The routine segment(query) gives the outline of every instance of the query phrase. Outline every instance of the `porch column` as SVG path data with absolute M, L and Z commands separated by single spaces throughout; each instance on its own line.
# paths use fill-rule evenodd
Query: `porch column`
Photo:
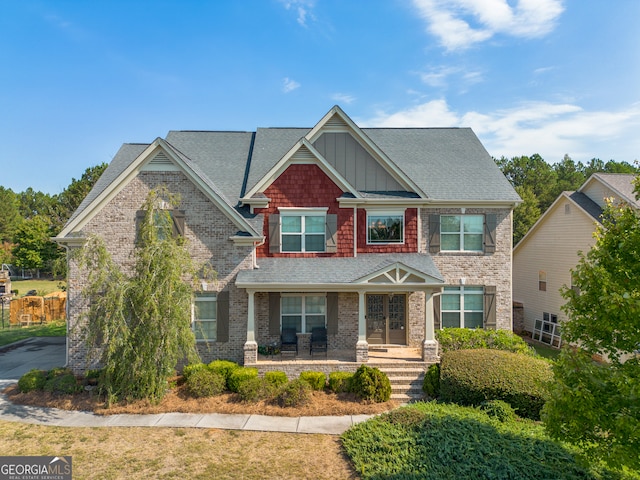
M 425 304 L 425 339 L 424 339 L 422 356 L 424 361 L 436 362 L 439 361 L 438 350 L 438 343 L 435 337 L 434 317 L 433 292 L 431 291 L 425 291 L 425 295 L 426 299 Z
M 359 290 L 358 294 L 359 298 L 358 315 L 358 341 L 356 345 L 356 362 L 361 363 L 368 363 L 368 343 L 366 339 L 366 299 L 365 292 Z
M 247 336 L 244 346 L 244 365 L 257 363 L 257 343 L 255 339 L 255 291 L 251 290 L 247 290 L 248 298 Z

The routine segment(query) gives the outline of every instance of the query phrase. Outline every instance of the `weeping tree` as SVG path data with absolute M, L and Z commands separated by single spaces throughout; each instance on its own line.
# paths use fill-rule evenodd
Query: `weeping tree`
M 82 292 L 89 304 L 83 334 L 89 348 L 103 367 L 101 381 L 109 403 L 125 400 L 146 399 L 154 403 L 159 402 L 167 391 L 167 380 L 173 372 L 178 361 L 185 358 L 191 363 L 199 360 L 191 327 L 192 281 L 196 278 L 194 266 L 182 237 L 174 236 L 171 211 L 159 206 L 175 208 L 178 199 L 169 194 L 164 186 L 150 192 L 143 207 L 144 215 L 138 219 L 138 230 L 132 274 L 126 274 L 112 259 L 103 240 L 97 236 L 90 237 L 78 256 L 78 265 L 88 273 L 87 284 Z

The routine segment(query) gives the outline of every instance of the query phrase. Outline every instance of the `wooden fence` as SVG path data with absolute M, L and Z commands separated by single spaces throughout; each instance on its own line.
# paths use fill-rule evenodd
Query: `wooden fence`
M 55 292 L 44 297 L 36 296 L 27 296 L 12 300 L 10 304 L 10 326 L 21 326 L 44 323 L 56 320 L 62 320 L 66 319 L 66 292 Z

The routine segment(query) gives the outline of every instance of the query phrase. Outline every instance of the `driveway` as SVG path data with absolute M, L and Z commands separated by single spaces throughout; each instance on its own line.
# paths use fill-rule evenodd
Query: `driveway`
M 17 380 L 25 373 L 32 369 L 48 370 L 57 367 L 65 366 L 66 362 L 66 337 L 33 337 L 14 344 L 0 347 L 0 380 Z

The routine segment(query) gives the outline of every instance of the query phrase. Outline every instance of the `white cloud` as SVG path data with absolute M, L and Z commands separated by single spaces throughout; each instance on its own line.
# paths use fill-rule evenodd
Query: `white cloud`
M 639 158 L 640 140 L 635 133 L 640 129 L 640 102 L 620 111 L 587 111 L 577 105 L 568 103 L 532 102 L 522 103 L 510 108 L 485 113 L 472 111 L 463 113 L 452 111 L 445 100 L 435 100 L 394 113 L 378 112 L 371 120 L 359 122 L 364 126 L 383 127 L 471 127 L 481 140 L 491 155 L 495 157 L 510 157 L 538 153 L 551 164 L 560 160 L 568 153 L 574 160 L 587 161 L 595 157 L 605 160 L 612 159 L 631 162 Z
M 489 39 L 498 33 L 518 37 L 532 38 L 544 36 L 555 27 L 555 23 L 564 9 L 561 0 L 413 0 L 413 4 L 419 15 L 427 22 L 427 31 L 438 38 L 441 44 L 448 50 L 464 49 Z
M 340 104 L 346 104 L 348 105 L 352 103 L 356 100 L 356 97 L 355 97 L 351 95 L 340 93 L 336 93 L 331 96 L 332 100 L 337 102 Z
M 302 26 L 307 27 L 307 19 L 315 20 L 315 17 L 313 13 L 313 9 L 315 5 L 315 0 L 281 0 L 281 2 L 284 6 L 286 10 L 293 10 L 297 15 L 297 22 Z
M 299 83 L 294 80 L 289 78 L 290 77 L 285 77 L 283 80 L 283 91 L 284 93 L 288 93 L 299 88 L 301 86 L 300 83 Z

